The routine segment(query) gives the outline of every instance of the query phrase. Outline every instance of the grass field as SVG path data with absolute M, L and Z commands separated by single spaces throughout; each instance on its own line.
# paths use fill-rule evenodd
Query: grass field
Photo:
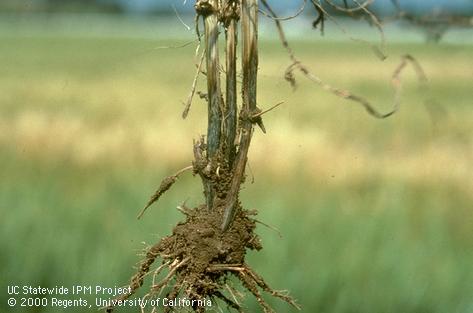
M 265 117 L 268 134 L 256 133 L 250 155 L 251 174 L 241 196 L 245 207 L 259 209 L 259 219 L 279 229 L 283 237 L 260 224 L 259 229 L 265 250 L 249 254 L 249 262 L 275 289 L 288 289 L 307 312 L 334 313 L 473 313 L 473 79 L 473 46 L 450 45 L 398 44 L 388 47 L 389 59 L 380 63 L 367 47 L 347 42 L 297 42 L 293 45 L 300 58 L 324 80 L 370 98 L 380 110 L 387 111 L 393 99 L 389 84 L 390 75 L 404 53 L 412 53 L 423 66 L 429 79 L 430 90 L 419 90 L 413 70 L 406 71 L 401 111 L 387 120 L 374 120 L 358 105 L 337 98 L 300 77 L 298 89 L 294 93 L 281 76 L 289 62 L 278 42 L 262 42 L 259 103 L 263 109 L 283 100 L 285 104 Z M 200 180 L 190 175 L 182 179 L 139 221 L 134 217 L 163 178 L 190 164 L 192 157 L 192 139 L 205 132 L 205 102 L 195 101 L 187 121 L 180 118 L 194 72 L 194 46 L 178 49 L 155 49 L 183 42 L 142 39 L 65 37 L 61 36 L 2 36 L 0 48 L 0 211 L 0 280 L 4 291 L 7 285 L 59 286 L 86 285 L 120 286 L 128 282 L 143 247 L 170 233 L 173 225 L 182 218 L 175 207 L 186 200 L 190 206 L 202 203 Z M 291 312 L 290 308 L 276 300 L 268 299 L 278 312 Z M 246 301 L 250 313 L 258 309 L 254 300 Z M 3 313 L 8 295 L 2 290 L 0 298 Z M 51 307 L 30 312 L 58 312 Z

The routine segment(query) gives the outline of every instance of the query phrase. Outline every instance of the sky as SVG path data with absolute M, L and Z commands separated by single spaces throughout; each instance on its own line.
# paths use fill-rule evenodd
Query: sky
M 425 13 L 435 11 L 445 11 L 453 13 L 460 13 L 466 10 L 473 12 L 473 0 L 398 0 L 402 8 L 413 13 Z M 147 10 L 151 8 L 167 9 L 168 11 L 174 5 L 179 11 L 188 10 L 192 10 L 195 0 L 112 0 L 108 1 L 117 1 L 130 10 L 138 12 Z M 297 9 L 304 0 L 269 0 L 270 4 L 276 9 L 280 11 L 291 10 Z M 375 8 L 389 11 L 393 9 L 393 6 L 390 0 L 375 0 L 373 5 Z M 339 3 L 343 3 L 342 1 L 338 0 Z M 336 2 L 337 0 L 332 0 Z

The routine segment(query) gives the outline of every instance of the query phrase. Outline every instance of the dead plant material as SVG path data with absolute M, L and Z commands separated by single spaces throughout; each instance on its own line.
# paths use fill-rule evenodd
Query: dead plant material
M 338 20 L 326 11 L 321 1 L 322 0 L 310 0 L 312 4 L 318 13 L 318 18 L 329 19 L 333 24 L 337 26 L 339 30 L 343 33 L 352 41 L 361 43 L 370 46 L 374 54 L 381 60 L 386 59 L 385 48 L 385 37 L 382 25 L 376 16 L 372 12 L 367 9 L 365 4 L 361 4 L 355 0 L 352 0 L 358 5 L 357 9 L 353 10 L 348 9 L 348 4 L 344 10 L 339 10 L 334 8 L 340 12 L 345 13 L 354 18 L 357 18 L 357 14 L 360 10 L 364 12 L 369 18 L 370 23 L 376 27 L 380 36 L 381 41 L 379 46 L 371 43 L 369 41 L 350 35 L 348 31 L 337 21 Z M 262 0 L 262 2 L 265 6 L 269 6 L 266 0 Z M 316 27 L 318 23 L 317 21 L 313 23 Z M 275 15 L 274 10 L 271 15 Z M 282 27 L 280 24 L 278 27 Z
M 363 106 L 368 113 L 373 117 L 381 119 L 389 117 L 398 111 L 400 107 L 401 83 L 401 75 L 404 69 L 410 63 L 413 67 L 420 83 L 424 85 L 427 81 L 424 71 L 417 61 L 411 55 L 403 55 L 400 63 L 393 73 L 391 83 L 394 93 L 394 101 L 391 110 L 385 113 L 380 112 L 366 99 L 347 90 L 343 90 L 332 86 L 326 83 L 320 78 L 312 73 L 307 67 L 298 61 L 290 65 L 285 72 L 285 78 L 294 87 L 296 83 L 294 74 L 294 70 L 299 70 L 304 76 L 324 89 L 339 97 L 356 102 Z
M 137 217 L 139 219 L 143 216 L 147 209 L 154 203 L 159 200 L 160 197 L 167 191 L 168 191 L 177 180 L 180 175 L 186 171 L 193 169 L 193 166 L 189 166 L 187 167 L 182 169 L 175 174 L 171 176 L 165 178 L 161 183 L 159 187 L 142 210 Z
M 187 118 L 195 93 L 197 84 L 198 78 L 200 74 L 202 66 L 204 59 L 205 53 L 202 53 L 200 60 L 196 66 L 196 72 L 192 85 L 191 90 L 185 104 L 185 108 L 182 114 L 182 118 L 185 119 Z
M 366 8 L 374 2 L 374 0 L 368 0 L 361 3 L 355 0 L 353 1 L 357 4 L 356 5 L 355 7 L 349 7 L 347 1 L 344 2 L 344 7 L 338 5 L 331 0 L 325 0 L 326 3 L 336 10 L 342 12 L 349 13 L 358 12 L 356 11 L 362 10 Z
M 290 46 L 285 34 L 284 30 L 276 14 L 269 5 L 266 0 L 261 0 L 263 4 L 273 17 L 279 34 L 280 40 L 283 46 L 287 51 L 292 64 L 286 70 L 284 76 L 286 80 L 290 83 L 293 88 L 297 86 L 294 72 L 298 69 L 305 77 L 318 85 L 323 89 L 339 97 L 356 102 L 365 108 L 366 111 L 373 117 L 382 119 L 391 116 L 399 110 L 400 106 L 401 84 L 401 74 L 407 65 L 411 64 L 415 71 L 421 86 L 425 86 L 427 79 L 425 74 L 422 68 L 415 58 L 410 55 L 405 55 L 401 57 L 401 62 L 394 71 L 392 76 L 391 83 L 394 93 L 394 100 L 392 108 L 388 112 L 384 113 L 379 112 L 368 100 L 347 90 L 343 90 L 326 83 L 319 77 L 313 73 L 296 57 L 294 52 Z M 372 18 L 375 25 L 381 32 L 382 41 L 384 47 L 384 36 L 382 33 L 381 25 L 375 16 L 365 8 L 369 4 L 369 0 L 362 3 L 355 1 L 358 6 L 354 9 L 345 9 L 341 7 L 335 6 L 335 8 L 348 12 L 352 12 L 360 10 L 365 12 Z M 317 9 L 324 13 L 325 16 L 329 16 L 318 0 L 310 0 Z
M 427 41 L 439 42 L 448 30 L 453 27 L 466 28 L 473 28 L 473 20 L 467 11 L 455 13 L 444 10 L 439 10 L 435 9 L 430 13 L 421 16 L 415 13 L 403 9 L 399 1 L 400 0 L 390 0 L 396 11 L 392 16 L 383 17 L 383 23 L 404 21 L 418 28 L 424 29 L 427 36 Z

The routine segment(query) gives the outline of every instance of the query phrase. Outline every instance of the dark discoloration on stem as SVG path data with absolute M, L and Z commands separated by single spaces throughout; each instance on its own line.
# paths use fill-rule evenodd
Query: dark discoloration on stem
M 250 112 L 256 109 L 257 72 L 258 70 L 258 40 L 257 35 L 258 13 L 258 0 L 243 0 L 242 11 L 242 22 L 243 50 L 242 54 L 243 80 L 242 95 L 243 93 L 243 110 Z
M 207 67 L 207 89 L 209 97 L 208 106 L 208 121 L 207 144 L 207 158 L 210 164 L 218 151 L 221 143 L 222 109 L 223 104 L 222 101 L 219 66 L 219 60 L 218 37 L 219 37 L 217 12 L 218 12 L 218 0 L 210 0 L 206 2 L 210 7 L 204 17 L 205 33 L 205 40 Z M 206 181 L 206 200 L 207 208 L 210 209 L 213 207 L 214 189 L 210 182 Z
M 220 144 L 221 111 L 220 110 L 222 97 L 221 94 L 221 90 L 219 70 L 219 58 L 218 39 L 219 35 L 218 28 L 218 19 L 216 13 L 212 13 L 205 17 L 205 38 L 207 67 L 207 88 L 209 97 L 208 110 L 208 123 L 207 146 L 207 155 L 210 160 L 217 152 Z M 217 7 L 217 0 L 212 0 L 208 2 L 214 7 Z
M 236 68 L 236 58 L 237 36 L 237 21 L 235 18 L 231 18 L 226 31 L 226 71 L 227 69 L 226 78 L 226 102 L 224 116 L 225 146 L 225 156 L 231 166 L 234 159 L 236 150 L 235 146 L 235 142 L 237 123 L 237 105 Z M 228 1 L 228 5 L 233 5 L 234 1 Z
M 247 157 L 253 131 L 253 125 L 250 119 L 246 118 L 241 118 L 243 116 L 250 116 L 252 112 L 256 112 L 256 98 L 257 82 L 258 60 L 257 29 L 258 5 L 258 0 L 242 0 L 241 9 L 242 39 L 242 56 L 243 78 L 243 84 L 242 88 L 243 102 L 242 109 L 240 115 L 241 137 L 239 150 L 234 163 L 234 174 L 231 183 L 230 188 L 225 201 L 224 214 L 222 226 L 223 231 L 227 230 L 231 224 L 237 210 L 238 195 L 241 183 L 243 179 L 246 165 Z

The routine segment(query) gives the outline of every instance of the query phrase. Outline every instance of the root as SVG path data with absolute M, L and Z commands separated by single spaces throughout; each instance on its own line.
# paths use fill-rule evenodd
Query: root
M 278 291 L 274 290 L 270 287 L 267 284 L 261 276 L 260 276 L 250 268 L 246 266 L 245 269 L 246 271 L 261 289 L 274 297 L 276 297 L 288 303 L 299 310 L 302 308 L 297 304 L 293 298 L 289 296 L 287 291 Z
M 182 204 L 181 209 L 185 214 L 186 220 L 176 225 L 172 235 L 164 238 L 148 250 L 139 266 L 136 274 L 132 277 L 129 285 L 130 293 L 119 296 L 116 300 L 127 300 L 142 287 L 147 276 L 151 276 L 151 282 L 147 293 L 142 297 L 142 301 L 164 297 L 171 300 L 176 300 L 184 298 L 189 299 L 193 305 L 187 309 L 197 312 L 204 312 L 212 306 L 212 301 L 219 300 L 230 310 L 238 312 L 245 312 L 239 300 L 243 295 L 229 285 L 228 280 L 231 276 L 236 277 L 244 288 L 255 297 L 264 312 L 275 312 L 262 296 L 263 292 L 280 299 L 300 310 L 299 305 L 287 293 L 274 290 L 267 284 L 263 278 L 259 275 L 244 262 L 247 250 L 261 250 L 260 238 L 254 233 L 256 221 L 252 216 L 255 212 L 243 210 L 240 206 L 232 226 L 225 232 L 220 231 L 220 225 L 223 209 L 217 212 L 209 212 L 205 206 L 191 209 Z M 159 259 L 163 262 L 154 269 L 150 268 Z M 166 307 L 165 312 L 173 312 L 173 307 Z M 114 306 L 106 308 L 106 312 L 113 312 Z M 157 308 L 147 308 L 151 312 Z M 142 307 L 142 313 L 147 309 Z

